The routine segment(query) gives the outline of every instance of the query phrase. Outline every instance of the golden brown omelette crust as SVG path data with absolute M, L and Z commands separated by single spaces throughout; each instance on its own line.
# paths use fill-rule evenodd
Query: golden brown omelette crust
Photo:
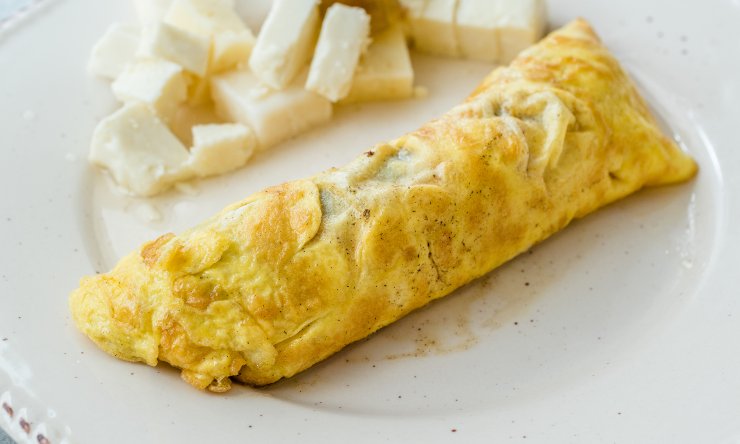
M 565 227 L 572 220 L 647 186 L 681 181 L 695 175 L 696 164 L 661 133 L 633 85 L 584 20 L 577 20 L 521 54 L 510 66 L 494 70 L 465 102 L 419 129 L 389 143 L 376 146 L 345 167 L 267 189 L 229 207 L 198 226 L 177 236 L 168 233 L 124 258 L 110 273 L 83 279 L 69 302 L 77 326 L 107 352 L 119 358 L 155 365 L 162 360 L 182 369 L 183 378 L 196 387 L 219 391 L 229 390 L 232 375 L 249 384 L 264 385 L 293 375 L 414 310 L 480 276 Z

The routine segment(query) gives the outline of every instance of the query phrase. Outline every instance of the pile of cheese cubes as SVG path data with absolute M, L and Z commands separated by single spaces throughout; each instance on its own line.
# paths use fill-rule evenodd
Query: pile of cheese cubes
M 233 0 L 134 0 L 141 25 L 114 24 L 94 47 L 89 67 L 93 74 L 112 80 L 112 92 L 124 106 L 100 122 L 94 132 L 90 161 L 109 170 L 117 183 L 136 196 L 151 196 L 167 189 L 177 182 L 224 173 L 243 166 L 257 149 L 266 149 L 331 119 L 333 104 L 407 98 L 413 95 L 413 72 L 408 52 L 407 35 L 419 50 L 434 54 L 466 57 L 497 62 L 507 60 L 540 37 L 543 25 L 542 2 L 538 0 L 360 0 L 275 0 L 257 38 L 235 11 Z M 367 10 L 353 5 L 380 7 L 398 7 L 399 19 L 376 29 Z

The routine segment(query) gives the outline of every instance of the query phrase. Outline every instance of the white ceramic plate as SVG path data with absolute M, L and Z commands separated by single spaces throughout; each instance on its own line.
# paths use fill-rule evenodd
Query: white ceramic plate
M 82 275 L 108 270 L 120 256 L 157 234 L 186 228 L 231 202 L 266 186 L 343 164 L 374 143 L 397 136 L 446 110 L 466 95 L 491 67 L 486 64 L 415 56 L 419 84 L 430 88 L 428 98 L 389 104 L 364 105 L 339 111 L 332 124 L 268 152 L 234 175 L 196 184 L 197 194 L 173 192 L 152 201 L 163 220 L 149 223 L 146 202 L 118 197 L 85 160 L 93 125 L 115 107 L 106 85 L 85 75 L 86 58 L 92 45 L 109 23 L 133 17 L 127 2 L 61 0 L 48 5 L 0 41 L 0 132 L 4 157 L 0 163 L 0 239 L 0 403 L 13 407 L 13 418 L 0 408 L 0 422 L 15 438 L 36 442 L 40 433 L 51 442 L 318 442 L 507 442 L 738 442 L 740 438 L 740 229 L 740 148 L 740 1 L 683 2 L 635 0 L 618 2 L 549 1 L 553 27 L 579 16 L 587 17 L 637 80 L 666 126 L 699 161 L 702 171 L 693 183 L 642 192 L 576 223 L 532 251 L 452 295 L 412 315 L 295 378 L 261 390 L 239 386 L 221 396 L 191 390 L 169 367 L 149 368 L 112 359 L 75 330 L 68 317 L 67 296 Z M 256 23 L 265 11 L 263 3 L 253 15 Z M 21 417 L 29 423 L 27 434 L 19 424 Z

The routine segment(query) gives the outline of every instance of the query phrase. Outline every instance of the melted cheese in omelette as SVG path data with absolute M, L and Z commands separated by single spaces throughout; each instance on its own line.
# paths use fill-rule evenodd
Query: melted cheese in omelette
M 577 20 L 521 54 L 510 66 L 494 70 L 467 100 L 438 119 L 394 141 L 374 147 L 348 165 L 305 179 L 270 188 L 233 205 L 196 227 L 179 235 L 167 234 L 123 258 L 109 274 L 85 278 L 71 297 L 71 310 L 77 326 L 107 352 L 119 358 L 155 365 L 162 360 L 182 369 L 183 378 L 194 386 L 222 392 L 230 387 L 230 376 L 254 385 L 268 384 L 299 372 L 412 311 L 482 275 L 566 226 L 570 221 L 647 186 L 672 183 L 692 177 L 697 165 L 660 132 L 636 89 L 584 20 Z

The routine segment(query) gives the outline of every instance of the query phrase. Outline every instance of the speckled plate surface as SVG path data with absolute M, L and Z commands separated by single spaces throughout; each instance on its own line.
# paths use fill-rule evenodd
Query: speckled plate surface
M 228 203 L 270 185 L 343 164 L 374 143 L 400 135 L 458 103 L 492 67 L 479 63 L 414 56 L 419 84 L 429 88 L 429 97 L 405 102 L 356 106 L 339 110 L 332 124 L 264 153 L 235 175 L 193 184 L 195 189 L 170 193 L 149 202 L 119 197 L 85 160 L 93 125 L 115 107 L 107 86 L 84 73 L 90 47 L 109 23 L 133 18 L 127 2 L 60 0 L 49 5 L 0 42 L 0 128 L 4 158 L 0 165 L 0 237 L 2 241 L 0 283 L 0 425 L 18 440 L 33 442 L 379 442 L 625 442 L 720 443 L 740 441 L 740 272 L 740 197 L 738 124 L 740 117 L 740 4 L 737 0 L 675 2 L 652 0 L 613 2 L 549 1 L 551 24 L 556 27 L 579 15 L 589 19 L 615 54 L 633 74 L 666 127 L 697 158 L 702 170 L 692 183 L 642 192 L 576 223 L 537 248 L 444 299 L 408 317 L 295 378 L 260 390 L 239 386 L 221 396 L 191 390 L 168 366 L 154 368 L 122 362 L 105 355 L 72 327 L 66 298 L 81 276 L 109 269 L 120 256 L 159 233 L 185 229 Z M 242 2 L 242 11 L 253 11 L 252 26 L 260 22 L 266 3 Z

